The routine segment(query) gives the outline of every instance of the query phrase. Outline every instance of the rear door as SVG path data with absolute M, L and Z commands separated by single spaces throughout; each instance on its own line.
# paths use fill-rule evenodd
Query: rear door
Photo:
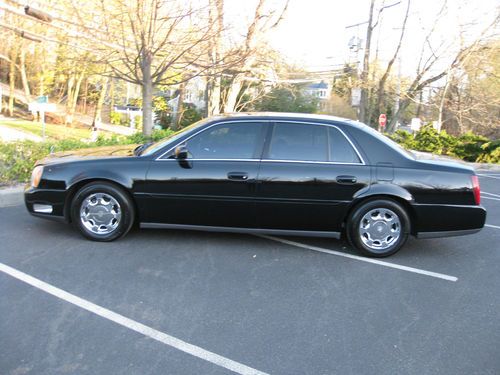
M 339 231 L 345 212 L 355 193 L 370 184 L 370 167 L 365 165 L 361 157 L 344 133 L 336 126 L 310 123 L 276 122 L 273 127 L 260 168 L 257 187 L 257 211 L 259 227 L 269 229 L 317 231 Z

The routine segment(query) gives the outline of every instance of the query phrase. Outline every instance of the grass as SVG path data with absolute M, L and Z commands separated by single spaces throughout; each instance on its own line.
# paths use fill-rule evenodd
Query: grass
M 52 139 L 55 140 L 70 139 L 74 140 L 89 139 L 92 131 L 89 129 L 76 128 L 62 125 L 46 124 L 45 127 L 45 135 L 48 140 Z M 8 127 L 25 132 L 31 133 L 38 136 L 42 137 L 42 124 L 38 122 L 34 122 L 18 119 L 13 120 L 9 119 L 0 120 L 0 125 Z

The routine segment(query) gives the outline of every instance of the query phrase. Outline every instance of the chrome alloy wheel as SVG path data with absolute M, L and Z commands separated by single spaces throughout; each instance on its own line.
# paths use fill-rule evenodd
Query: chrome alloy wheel
M 115 198 L 108 194 L 104 193 L 92 193 L 83 200 L 80 209 L 80 220 L 86 229 L 95 234 L 103 235 L 111 233 L 117 228 L 120 223 L 122 213 L 120 205 Z
M 364 215 L 361 220 L 359 226 L 359 234 L 362 241 L 367 247 L 374 251 L 387 249 L 395 243 L 399 238 L 401 234 L 401 225 L 399 217 L 391 210 L 384 208 L 377 208 L 371 210 Z

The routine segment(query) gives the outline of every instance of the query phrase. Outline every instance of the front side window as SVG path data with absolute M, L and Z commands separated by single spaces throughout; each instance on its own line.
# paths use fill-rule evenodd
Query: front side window
M 259 123 L 244 122 L 240 123 L 232 123 L 220 124 L 213 126 L 190 139 L 186 142 L 186 146 L 190 154 L 190 157 L 196 159 L 250 159 L 259 158 L 260 143 L 264 129 L 264 123 Z
M 276 160 L 318 161 L 328 161 L 327 134 L 327 127 L 319 125 L 287 123 L 277 123 L 274 128 L 269 149 L 269 158 Z

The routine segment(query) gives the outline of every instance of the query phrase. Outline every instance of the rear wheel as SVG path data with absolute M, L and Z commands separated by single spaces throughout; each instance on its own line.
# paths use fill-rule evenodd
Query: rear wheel
M 355 208 L 347 220 L 346 231 L 349 242 L 361 252 L 365 255 L 373 257 L 385 257 L 393 254 L 400 250 L 406 241 L 410 230 L 410 221 L 408 215 L 402 206 L 391 200 L 380 199 L 366 202 Z
M 135 212 L 133 203 L 125 191 L 118 187 L 112 184 L 104 182 L 93 182 L 80 189 L 75 195 L 72 201 L 71 212 L 72 221 L 79 231 L 86 237 L 92 240 L 99 241 L 111 241 L 123 236 L 130 230 L 133 224 Z

